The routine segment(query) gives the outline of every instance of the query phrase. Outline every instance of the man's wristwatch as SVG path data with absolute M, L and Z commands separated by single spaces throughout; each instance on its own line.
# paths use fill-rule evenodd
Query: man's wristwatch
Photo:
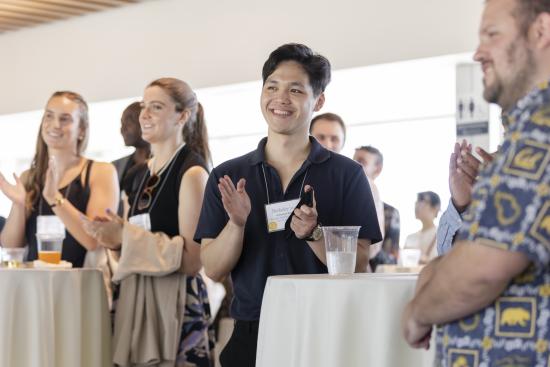
M 310 235 L 303 239 L 306 241 L 317 241 L 321 239 L 323 235 L 321 223 L 317 223 L 317 224 L 313 229 Z

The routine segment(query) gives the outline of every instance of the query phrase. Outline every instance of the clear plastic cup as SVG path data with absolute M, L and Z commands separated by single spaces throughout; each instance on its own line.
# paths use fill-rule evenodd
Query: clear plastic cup
M 2 247 L 0 250 L 0 256 L 1 262 L 3 267 L 14 268 L 21 267 L 23 264 L 26 251 L 26 247 Z
M 37 233 L 38 256 L 39 260 L 49 263 L 55 264 L 59 264 L 61 260 L 62 247 L 64 238 L 64 233 L 63 235 L 56 233 L 45 234 L 41 234 Z
M 421 250 L 419 249 L 408 248 L 406 249 L 402 249 L 400 252 L 400 261 L 403 267 L 415 267 L 419 265 L 419 263 L 421 256 Z
M 357 242 L 360 226 L 327 226 L 322 228 L 325 241 L 326 256 L 329 275 L 349 274 L 353 274 L 355 270 L 357 246 Z
M 61 235 L 65 238 L 65 226 L 61 220 L 55 215 L 41 215 L 37 217 L 37 227 L 36 234 L 56 234 Z
M 36 235 L 38 247 L 38 256 L 39 260 L 49 263 L 55 264 L 59 264 L 61 260 L 62 247 L 65 236 L 65 227 L 62 221 L 56 215 L 44 215 L 37 217 L 37 231 Z

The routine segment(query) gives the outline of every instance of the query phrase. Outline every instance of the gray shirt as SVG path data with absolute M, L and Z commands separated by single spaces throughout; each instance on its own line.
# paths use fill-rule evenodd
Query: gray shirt
M 453 238 L 460 228 L 462 224 L 462 219 L 456 208 L 454 206 L 450 199 L 448 206 L 446 210 L 442 215 L 439 222 L 437 233 L 437 252 L 439 256 L 443 255 L 450 251 L 452 247 Z

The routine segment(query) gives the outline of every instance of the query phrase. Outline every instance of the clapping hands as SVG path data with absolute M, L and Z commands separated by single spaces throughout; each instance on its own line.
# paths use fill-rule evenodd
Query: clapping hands
M 15 180 L 15 184 L 12 184 L 7 181 L 4 176 L 0 172 L 0 189 L 14 204 L 23 206 L 25 205 L 26 195 L 27 194 L 24 186 L 19 176 L 17 176 L 14 172 L 13 176 Z
M 99 217 L 97 216 L 92 220 L 82 214 L 81 219 L 84 230 L 87 234 L 95 239 L 101 245 L 112 250 L 116 250 L 120 249 L 122 241 L 122 233 L 124 220 L 107 208 L 106 217 Z
M 476 151 L 482 159 L 483 163 L 476 158 L 472 153 L 472 146 L 463 139 L 462 143 L 455 143 L 454 152 L 451 154 L 449 166 L 449 183 L 453 204 L 459 212 L 463 212 L 471 202 L 472 190 L 480 171 L 484 164 L 488 164 L 493 161 L 493 156 L 477 146 Z
M 234 185 L 229 176 L 226 175 L 220 178 L 218 185 L 221 195 L 223 205 L 232 223 L 239 227 L 244 227 L 251 210 L 251 204 L 250 199 L 245 189 L 246 180 L 242 178 L 237 182 L 237 186 Z

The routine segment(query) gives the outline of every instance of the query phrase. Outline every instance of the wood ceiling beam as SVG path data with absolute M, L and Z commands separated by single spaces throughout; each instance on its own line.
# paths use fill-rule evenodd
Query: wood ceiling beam
M 35 1 L 25 0 L 2 0 L 0 8 L 4 8 L 12 10 L 19 10 L 23 11 L 27 10 L 32 9 L 36 11 L 41 11 L 59 13 L 67 15 L 76 16 L 84 14 L 88 11 L 84 9 L 70 8 L 65 6 L 49 4 L 39 3 Z
M 16 30 L 22 28 L 19 26 L 11 25 L 0 23 L 0 32 L 5 31 L 9 31 Z
M 6 25 L 11 26 L 22 27 L 32 25 L 42 24 L 43 22 L 42 21 L 30 20 L 24 20 L 7 17 L 0 15 L 0 23 Z
M 17 19 L 25 21 L 26 20 L 34 21 L 47 22 L 65 18 L 61 15 L 54 15 L 56 16 L 48 15 L 42 15 L 24 14 L 0 9 L 0 15 L 6 18 L 10 18 Z
M 55 5 L 62 6 L 69 8 L 86 10 L 90 12 L 102 10 L 105 10 L 107 7 L 93 3 L 88 1 L 84 2 L 83 1 L 61 0 L 34 0 L 33 2 L 45 4 Z
M 45 17 L 49 17 L 53 19 L 59 19 L 59 18 L 71 16 L 73 14 L 69 14 L 55 11 L 41 9 L 37 9 L 28 7 L 15 6 L 10 4 L 2 3 L 0 5 L 0 11 L 3 11 L 15 14 L 27 15 L 34 16 Z
M 136 2 L 132 0 L 89 0 L 86 2 L 90 2 L 102 5 L 109 7 L 117 7 L 130 4 Z
M 40 24 L 52 22 L 86 14 L 93 12 L 111 9 L 131 4 L 137 3 L 145 0 L 0 0 L 0 32 L 19 29 Z

